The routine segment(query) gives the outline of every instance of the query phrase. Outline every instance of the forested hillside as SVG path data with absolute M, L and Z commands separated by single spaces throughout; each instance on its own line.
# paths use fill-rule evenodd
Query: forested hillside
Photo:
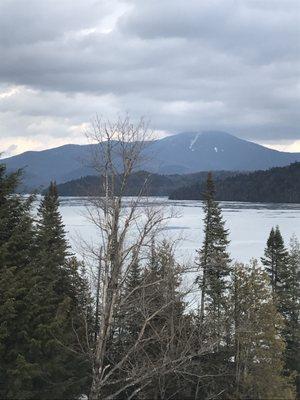
M 260 171 L 244 174 L 240 174 L 222 179 L 215 177 L 216 193 L 216 199 L 226 201 L 264 202 L 295 203 L 300 203 L 300 163 L 293 163 L 286 167 L 279 167 L 270 169 L 266 171 Z M 187 200 L 195 200 L 204 198 L 203 194 L 205 189 L 203 181 L 200 181 L 191 185 L 185 185 L 172 192 L 169 197 L 170 199 Z
M 179 175 L 180 174 L 168 175 L 161 175 L 143 171 L 139 171 L 134 173 L 129 177 L 127 185 L 125 189 L 124 195 L 129 196 L 137 196 L 142 185 L 145 185 L 145 194 L 152 196 L 168 196 L 171 192 L 184 185 L 189 184 L 193 184 L 197 182 L 205 182 L 207 176 L 207 172 L 201 172 L 193 174 Z M 88 176 L 57 185 L 57 188 L 60 196 L 88 196 L 103 195 L 103 179 L 96 176 Z M 228 171 L 216 171 L 214 174 L 215 177 L 220 179 L 231 176 L 233 176 L 237 173 Z M 116 192 L 120 190 L 121 175 L 116 177 Z

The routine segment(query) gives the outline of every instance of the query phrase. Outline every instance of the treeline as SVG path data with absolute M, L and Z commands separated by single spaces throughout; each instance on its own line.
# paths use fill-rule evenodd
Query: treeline
M 279 167 L 270 169 L 266 171 L 259 171 L 248 173 L 241 173 L 230 177 L 220 178 L 216 177 L 216 199 L 224 201 L 266 202 L 289 203 L 300 203 L 300 163 L 298 162 L 285 167 Z M 172 192 L 169 197 L 170 199 L 183 200 L 201 200 L 204 198 L 205 182 L 199 181 L 196 183 L 186 184 Z
M 63 224 L 58 209 L 58 199 L 55 185 L 52 185 L 39 206 L 37 218 L 32 216 L 32 208 L 34 197 L 24 198 L 13 194 L 20 181 L 21 171 L 6 176 L 4 165 L 0 165 L 0 399 L 58 399 L 77 398 L 79 393 L 87 392 L 90 382 L 90 366 L 87 358 L 79 352 L 80 346 L 79 339 L 83 340 L 86 336 L 81 316 L 91 313 L 92 304 L 85 277 L 80 272 L 80 263 L 71 254 L 65 235 Z
M 183 175 L 176 174 L 172 175 L 163 175 L 141 171 L 137 171 L 132 174 L 128 180 L 124 194 L 127 196 L 137 196 L 144 185 L 145 187 L 144 194 L 150 196 L 167 196 L 175 190 L 185 185 L 205 182 L 207 176 L 207 172 L 202 172 Z M 103 178 L 105 176 L 100 177 L 94 175 L 90 175 L 64 183 L 57 185 L 57 189 L 60 196 L 100 196 L 105 194 Z M 237 172 L 223 171 L 215 171 L 214 176 L 219 179 L 235 175 Z M 116 177 L 117 181 L 115 190 L 117 195 L 119 193 L 122 180 L 122 174 Z
M 101 232 L 108 233 L 107 245 L 94 252 L 98 263 L 91 278 L 87 279 L 86 266 L 72 255 L 65 236 L 64 227 L 58 209 L 59 204 L 56 186 L 52 184 L 40 204 L 36 218 L 32 216 L 32 197 L 25 199 L 13 193 L 20 180 L 20 173 L 7 175 L 3 165 L 0 169 L 0 399 L 76 399 L 85 394 L 90 400 L 134 399 L 295 399 L 299 368 L 299 285 L 300 247 L 296 238 L 292 238 L 290 250 L 286 250 L 278 227 L 271 230 L 262 262 L 264 267 L 252 260 L 249 265 L 233 263 L 228 252 L 229 237 L 219 204 L 215 200 L 215 189 L 210 173 L 206 183 L 204 199 L 204 240 L 197 253 L 195 265 L 187 268 L 176 260 L 172 244 L 165 241 L 159 242 L 152 229 L 160 219 L 157 209 L 147 211 L 147 222 L 143 227 L 143 236 L 138 237 L 126 248 L 122 245 L 130 219 L 137 208 L 134 202 L 123 223 L 118 218 L 122 211 L 120 198 L 109 194 L 103 206 L 106 214 L 99 213 L 101 220 Z M 183 283 L 186 273 L 190 273 L 191 267 L 196 270 L 193 288 L 188 288 Z M 142 239 L 145 245 L 142 253 Z M 133 220 L 137 224 L 136 213 Z

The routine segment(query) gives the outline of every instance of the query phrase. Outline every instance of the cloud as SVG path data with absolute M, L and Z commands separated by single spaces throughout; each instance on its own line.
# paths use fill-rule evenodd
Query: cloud
M 24 149 L 23 137 L 34 142 L 43 135 L 55 144 L 61 141 L 80 141 L 80 126 L 86 126 L 96 113 L 112 118 L 118 114 L 128 111 L 134 119 L 144 114 L 149 118 L 154 129 L 169 132 L 208 129 L 226 130 L 241 137 L 266 143 L 278 144 L 285 140 L 292 143 L 300 137 L 300 117 L 299 113 L 300 87 L 298 76 L 300 67 L 300 3 L 296 0 L 240 0 L 191 0 L 187 3 L 182 0 L 129 0 L 125 1 L 111 0 L 53 0 L 20 2 L 16 0 L 3 0 L 0 4 L 0 49 L 2 57 L 0 65 L 0 134 L 2 139 L 14 143 L 17 136 L 20 143 L 18 150 Z
M 162 2 L 158 0 L 146 0 L 141 7 L 140 2 L 135 1 L 136 6 L 134 11 L 122 20 L 123 30 L 147 39 L 154 38 L 179 38 L 200 41 L 220 51 L 236 55 L 240 57 L 264 63 L 274 60 L 284 60 L 298 59 L 300 47 L 299 36 L 300 32 L 299 21 L 300 3 L 296 0 L 269 0 L 263 1 L 244 0 L 240 1 L 232 0 L 214 0 L 206 1 L 190 0 L 188 4 L 182 1 L 166 0 Z
M 0 158 L 4 158 L 8 157 L 12 155 L 14 155 L 14 154 L 16 151 L 18 147 L 16 144 L 13 144 L 9 146 L 1 153 L 0 154 Z

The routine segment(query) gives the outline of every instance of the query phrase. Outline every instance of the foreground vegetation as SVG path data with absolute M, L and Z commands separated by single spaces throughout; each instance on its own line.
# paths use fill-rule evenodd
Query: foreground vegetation
M 247 265 L 233 263 L 228 253 L 229 235 L 216 199 L 213 178 L 208 174 L 205 190 L 204 240 L 198 249 L 194 266 L 181 265 L 175 258 L 172 243 L 159 239 L 161 227 L 168 216 L 158 207 L 142 209 L 140 201 L 144 188 L 130 205 L 123 206 L 122 199 L 146 138 L 146 129 L 142 121 L 137 127 L 126 120 L 107 125 L 98 120 L 92 137 L 102 145 L 104 132 L 107 145 L 104 160 L 94 155 L 95 168 L 106 178 L 101 181 L 104 197 L 95 197 L 87 215 L 99 230 L 99 246 L 85 247 L 85 264 L 70 253 L 58 207 L 57 188 L 53 182 L 39 207 L 37 217 L 32 216 L 32 196 L 25 200 L 14 193 L 20 178 L 20 172 L 7 175 L 4 166 L 0 166 L 0 397 L 7 399 L 77 399 L 84 394 L 91 400 L 129 399 L 295 399 L 298 379 L 300 245 L 293 237 L 288 251 L 285 247 L 278 226 L 271 230 L 261 264 L 253 260 Z M 112 162 L 113 147 L 109 148 L 110 138 L 117 133 L 120 142 L 124 143 L 120 157 L 124 164 L 121 179 Z M 196 278 L 191 288 L 185 282 L 185 277 L 192 272 Z M 114 189 L 117 181 L 118 195 Z

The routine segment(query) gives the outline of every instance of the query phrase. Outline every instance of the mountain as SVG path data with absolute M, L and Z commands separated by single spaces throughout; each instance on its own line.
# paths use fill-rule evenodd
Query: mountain
M 300 161 L 300 153 L 289 153 L 276 151 L 222 132 L 209 131 L 200 133 L 183 133 L 167 137 L 151 142 L 145 151 L 145 162 L 142 169 L 161 174 L 185 174 L 209 170 L 250 171 L 270 168 L 276 166 L 284 166 L 296 161 Z M 93 175 L 93 171 L 89 164 L 89 156 L 92 151 L 92 145 L 66 145 L 60 147 L 37 152 L 31 151 L 2 160 L 7 166 L 8 170 L 14 170 L 18 168 L 25 168 L 25 188 L 46 187 L 51 179 L 61 183 L 88 175 Z
M 261 170 L 277 166 L 284 166 L 296 161 L 300 161 L 300 153 L 289 153 L 276 151 L 254 143 L 239 138 L 224 132 L 218 132 L 211 131 L 198 134 L 192 133 L 185 133 L 167 137 L 160 140 L 153 144 L 154 151 L 160 161 L 160 170 L 169 173 L 172 169 L 179 173 L 186 173 L 209 170 L 225 170 L 246 171 Z
M 285 167 L 278 167 L 270 169 L 266 171 L 257 171 L 249 173 L 239 174 L 229 177 L 219 177 L 215 176 L 216 199 L 224 201 L 264 202 L 273 203 L 300 203 L 300 161 Z M 179 200 L 202 200 L 205 189 L 205 183 L 203 180 L 193 184 L 182 186 L 170 194 L 169 198 Z
M 65 145 L 55 148 L 49 149 L 42 151 L 29 151 L 0 161 L 6 164 L 8 171 L 12 171 L 20 168 L 24 168 L 24 188 L 29 190 L 43 188 L 48 186 L 50 181 L 54 180 L 58 182 L 63 182 L 86 175 L 91 174 L 94 170 L 88 166 L 89 155 L 91 151 L 91 145 Z
M 181 175 L 177 174 L 169 175 L 163 175 L 141 171 L 137 171 L 130 176 L 126 190 L 124 195 L 129 196 L 136 196 L 146 180 L 147 182 L 145 193 L 149 196 L 167 196 L 175 190 L 185 185 L 205 182 L 207 176 L 207 172 L 202 172 L 191 174 L 187 174 Z M 57 185 L 57 189 L 60 196 L 86 196 L 105 195 L 101 190 L 103 187 L 102 183 L 98 176 L 87 176 L 81 178 L 63 183 Z M 214 176 L 218 179 L 223 179 L 229 176 L 233 176 L 237 172 L 229 171 L 215 171 Z M 119 186 L 117 181 L 117 191 Z

